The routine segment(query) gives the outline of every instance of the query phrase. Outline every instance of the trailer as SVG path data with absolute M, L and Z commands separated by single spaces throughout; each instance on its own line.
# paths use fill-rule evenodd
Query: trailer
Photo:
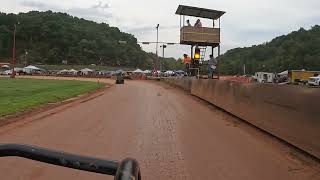
M 254 78 L 257 82 L 262 83 L 273 83 L 275 82 L 275 78 L 277 76 L 273 73 L 263 72 L 256 72 Z
M 307 84 L 310 77 L 316 77 L 320 75 L 320 71 L 315 71 L 299 70 L 291 70 L 291 72 L 290 70 L 288 74 L 289 82 L 292 83 L 302 83 Z

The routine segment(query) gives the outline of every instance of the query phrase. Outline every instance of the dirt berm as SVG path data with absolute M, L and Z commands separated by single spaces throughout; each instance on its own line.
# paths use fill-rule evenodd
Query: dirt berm
M 320 89 L 314 88 L 307 88 L 298 86 L 267 84 L 245 84 L 236 82 L 209 80 L 202 79 L 184 80 L 176 79 L 169 82 L 174 83 L 179 82 L 175 84 L 185 89 L 191 85 L 190 89 L 192 94 L 213 104 L 267 132 L 305 151 L 320 159 L 320 113 L 319 109 L 320 105 Z

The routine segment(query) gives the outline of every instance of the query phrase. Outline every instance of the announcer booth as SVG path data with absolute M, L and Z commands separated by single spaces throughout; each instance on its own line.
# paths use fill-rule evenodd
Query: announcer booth
M 180 5 L 179 6 L 176 12 L 177 15 L 180 15 L 180 44 L 185 45 L 191 45 L 191 57 L 193 58 L 194 53 L 194 48 L 201 49 L 201 57 L 202 61 L 205 57 L 205 54 L 207 47 L 211 47 L 212 54 L 214 55 L 214 49 L 218 47 L 218 56 L 220 56 L 220 45 L 221 23 L 220 18 L 226 12 L 215 10 L 202 8 Z M 186 20 L 186 16 L 196 17 L 201 18 L 212 20 L 212 27 L 199 27 L 189 26 L 185 24 Z M 219 64 L 218 62 L 217 68 L 218 80 L 220 76 Z

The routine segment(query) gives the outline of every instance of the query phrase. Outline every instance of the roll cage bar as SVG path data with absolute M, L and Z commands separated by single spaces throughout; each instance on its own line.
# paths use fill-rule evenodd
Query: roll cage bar
M 43 148 L 33 146 L 17 144 L 0 144 L 0 157 L 6 157 L 13 156 L 20 157 L 49 164 L 85 171 L 114 176 L 114 180 L 131 180 L 133 177 L 137 180 L 141 180 L 140 169 L 138 163 L 135 159 L 128 158 L 120 162 L 109 160 L 100 159 L 89 157 L 72 154 L 63 152 L 55 151 Z

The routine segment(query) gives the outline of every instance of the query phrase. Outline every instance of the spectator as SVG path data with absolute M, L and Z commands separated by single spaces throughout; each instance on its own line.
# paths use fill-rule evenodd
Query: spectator
M 187 74 L 189 75 L 190 71 L 189 70 L 191 62 L 191 58 L 186 54 L 184 54 L 184 57 L 183 62 L 185 65 Z
M 201 23 L 200 19 L 198 19 L 195 24 L 194 27 L 201 28 L 202 27 L 202 23 Z
M 192 26 L 190 22 L 190 20 L 185 21 L 187 22 L 187 26 Z
M 210 60 L 208 62 L 208 77 L 209 79 L 213 79 L 213 76 L 215 72 L 216 74 L 217 62 L 218 64 L 217 60 L 212 56 L 214 55 L 210 55 Z

